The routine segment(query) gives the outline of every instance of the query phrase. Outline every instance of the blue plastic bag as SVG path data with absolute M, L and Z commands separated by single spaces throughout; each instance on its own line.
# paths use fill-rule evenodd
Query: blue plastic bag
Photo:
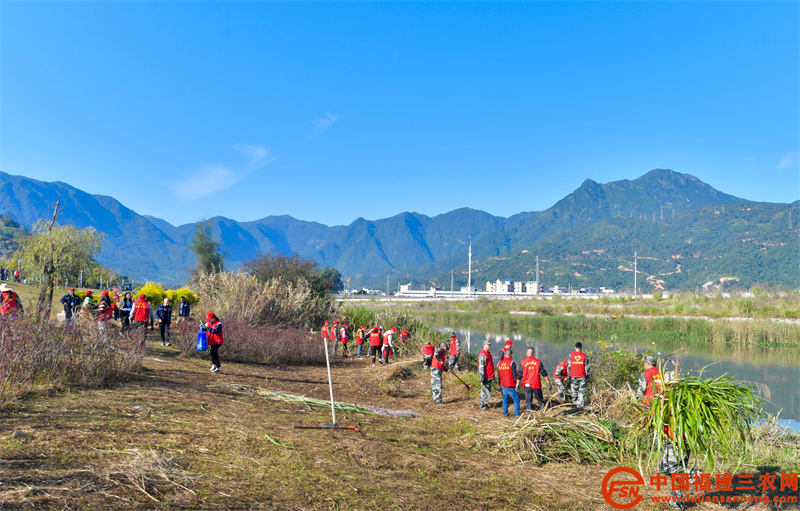
M 202 326 L 200 326 L 199 333 L 198 332 L 196 351 L 208 351 L 207 339 L 207 335 Z

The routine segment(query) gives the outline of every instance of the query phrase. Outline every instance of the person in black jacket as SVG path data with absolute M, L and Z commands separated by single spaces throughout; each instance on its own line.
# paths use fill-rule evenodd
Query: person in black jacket
M 163 304 L 159 305 L 156 311 L 156 317 L 158 322 L 160 335 L 162 340 L 161 345 L 164 346 L 170 346 L 170 329 L 172 309 L 169 298 L 164 298 Z
M 64 306 L 65 316 L 65 320 L 68 324 L 72 318 L 75 307 L 80 306 L 81 302 L 80 298 L 75 295 L 75 288 L 69 288 L 68 293 L 61 298 L 60 303 Z
M 190 312 L 190 305 L 185 297 L 181 296 L 179 306 L 179 315 L 178 322 L 179 324 L 189 319 Z

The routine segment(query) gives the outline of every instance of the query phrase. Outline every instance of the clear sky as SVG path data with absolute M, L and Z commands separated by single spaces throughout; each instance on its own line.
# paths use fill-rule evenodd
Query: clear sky
M 139 213 L 157 215 L 177 225 L 217 214 L 244 221 L 282 213 L 331 225 L 386 217 L 408 210 L 433 215 L 466 206 L 502 216 L 546 208 L 590 178 L 600 182 L 637 177 L 656 167 L 693 174 L 721 191 L 753 200 L 791 202 L 800 198 L 798 159 L 800 106 L 799 2 L 632 2 L 398 3 L 1 1 L 0 5 L 1 171 L 48 181 L 61 180 L 91 193 L 111 195 Z

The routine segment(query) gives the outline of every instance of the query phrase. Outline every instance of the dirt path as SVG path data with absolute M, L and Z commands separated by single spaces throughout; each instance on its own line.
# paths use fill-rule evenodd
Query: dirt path
M 491 436 L 510 422 L 497 410 L 477 412 L 476 398 L 447 376 L 444 384 L 445 405 L 434 405 L 426 394 L 429 390 L 423 375 L 393 384 L 386 371 L 397 372 L 397 366 L 371 368 L 367 360 L 339 362 L 333 369 L 337 401 L 417 411 L 422 418 L 401 418 L 349 413 L 337 414 L 338 424 L 362 427 L 367 437 L 351 431 L 297 430 L 294 425 L 317 426 L 330 421 L 330 411 L 235 393 L 229 384 L 254 385 L 272 390 L 328 399 L 325 370 L 318 367 L 277 367 L 224 363 L 221 374 L 210 374 L 208 363 L 152 344 L 141 374 L 112 388 L 60 393 L 42 391 L 26 394 L 6 407 L 0 416 L 0 509 L 445 509 L 582 510 L 611 509 L 600 495 L 601 480 L 609 468 L 563 464 L 536 467 L 492 447 Z M 668 509 L 644 500 L 635 510 Z

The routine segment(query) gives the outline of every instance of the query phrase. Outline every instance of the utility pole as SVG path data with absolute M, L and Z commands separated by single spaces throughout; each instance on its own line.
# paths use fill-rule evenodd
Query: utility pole
M 638 258 L 638 254 L 639 253 L 635 252 L 634 271 L 634 295 L 637 295 L 637 272 Z
M 454 291 L 454 270 L 451 269 L 451 298 Z
M 539 274 L 540 276 L 539 269 L 539 258 L 537 254 L 536 259 L 536 291 L 538 295 L 540 292 L 540 285 Z
M 662 220 L 662 222 L 664 218 L 663 211 L 663 205 L 661 205 L 660 208 L 660 220 Z
M 83 287 L 83 270 L 81 270 L 80 273 L 80 287 Z
M 468 297 L 472 298 L 471 297 L 471 263 L 472 259 L 471 242 L 471 238 L 470 240 L 469 247 L 469 251 L 468 255 L 469 259 L 468 272 Z
M 389 284 L 389 280 L 390 278 L 388 274 L 387 276 L 387 282 L 386 293 L 387 297 L 388 297 L 390 293 Z

